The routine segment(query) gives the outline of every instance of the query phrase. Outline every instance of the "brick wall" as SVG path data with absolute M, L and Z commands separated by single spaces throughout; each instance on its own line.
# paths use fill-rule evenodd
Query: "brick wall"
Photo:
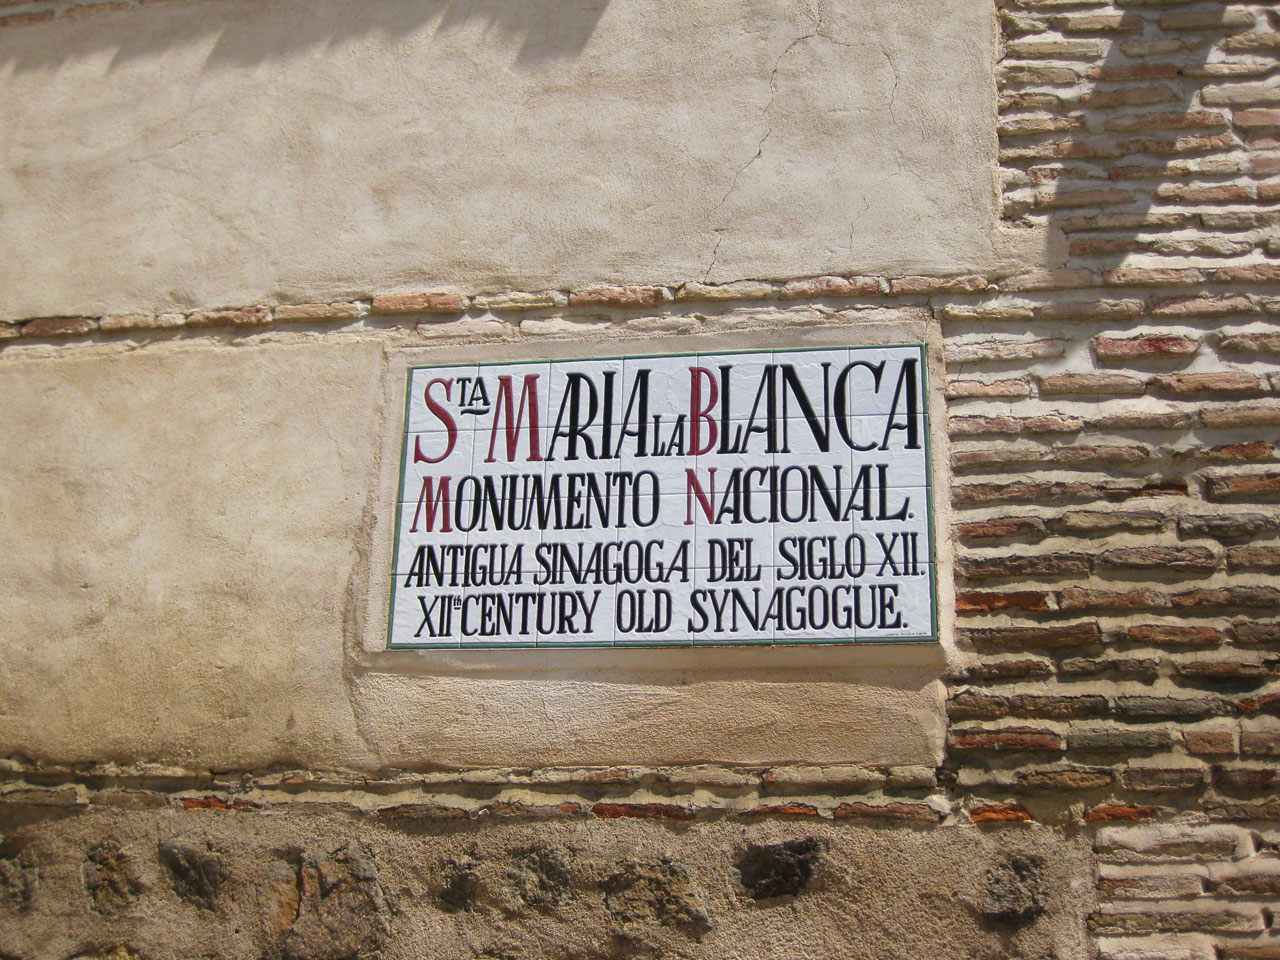
M 695 332 L 713 308 L 844 309 L 927 306 L 943 327 L 952 449 L 957 641 L 962 653 L 949 678 L 947 757 L 940 769 L 871 767 L 470 772 L 427 777 L 390 772 L 382 783 L 311 772 L 228 774 L 126 767 L 58 768 L 13 758 L 2 765 L 6 800 L 39 805 L 281 810 L 301 795 L 387 818 L 773 819 L 1005 824 L 1014 831 L 1036 822 L 1093 839 L 1099 905 L 1088 926 L 1107 960 L 1258 960 L 1280 957 L 1280 663 L 1280 327 L 1280 10 L 1267 3 L 1026 1 L 1001 4 L 1000 157 L 1008 229 L 1051 228 L 1057 265 L 1034 273 L 978 277 L 831 277 L 496 294 L 457 290 L 365 298 L 341 303 L 244 305 L 182 314 L 41 318 L 0 326 L 5 355 L 42 355 L 100 342 L 134 350 L 163 337 L 361 334 L 406 343 L 479 336 L 518 338 L 630 329 Z M 52 14 L 37 4 L 12 4 L 11 25 Z

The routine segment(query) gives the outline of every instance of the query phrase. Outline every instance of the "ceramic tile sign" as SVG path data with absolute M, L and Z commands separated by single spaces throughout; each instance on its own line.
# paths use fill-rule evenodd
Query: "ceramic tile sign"
M 422 367 L 409 370 L 388 647 L 472 648 L 854 643 L 935 639 L 934 565 L 924 352 L 920 344 Z

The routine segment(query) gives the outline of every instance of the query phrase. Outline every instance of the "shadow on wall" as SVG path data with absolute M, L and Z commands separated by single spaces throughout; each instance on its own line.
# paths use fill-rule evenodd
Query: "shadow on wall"
M 1116 0 L 1120 15 L 1062 12 L 1033 16 L 1031 4 L 1001 3 L 1006 44 L 1001 88 L 1001 165 L 1017 178 L 1005 187 L 1005 220 L 1048 223 L 1066 233 L 1070 269 L 1087 269 L 1097 282 L 1118 268 L 1135 264 L 1148 268 L 1216 265 L 1224 257 L 1250 257 L 1263 240 L 1242 234 L 1232 238 L 1179 235 L 1179 231 L 1213 232 L 1192 208 L 1230 198 L 1213 188 L 1239 179 L 1238 153 L 1245 144 L 1218 107 L 1203 105 L 1201 91 L 1206 84 L 1260 79 L 1253 75 L 1214 75 L 1211 56 L 1225 35 L 1247 29 L 1238 11 L 1171 8 L 1139 0 Z M 1109 43 L 1104 56 L 1089 57 L 1089 44 Z M 1269 16 L 1257 6 L 1251 16 Z
M 59 23 L 57 31 L 35 42 L 26 30 L 9 31 L 13 37 L 0 36 L 0 70 L 56 69 L 60 64 L 108 51 L 113 55 L 108 69 L 123 61 L 151 56 L 177 44 L 213 42 L 205 67 L 255 65 L 317 48 L 335 48 L 352 39 L 377 32 L 393 39 L 421 33 L 428 39 L 479 22 L 485 32 L 516 48 L 515 63 L 523 67 L 578 55 L 590 38 L 610 0 L 289 0 L 265 5 L 257 0 L 194 0 L 171 0 L 156 7 L 154 16 L 139 18 L 135 10 L 95 12 L 74 24 Z

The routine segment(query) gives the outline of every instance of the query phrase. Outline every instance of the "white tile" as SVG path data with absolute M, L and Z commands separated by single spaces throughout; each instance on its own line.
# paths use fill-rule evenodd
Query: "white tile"
M 711 581 L 705 569 L 698 572 L 692 597 L 692 616 L 693 628 L 690 632 L 695 645 L 733 644 L 746 643 L 766 644 L 774 642 L 774 623 L 767 618 L 775 587 L 772 568 L 764 568 L 760 579 L 755 581 L 728 583 Z
M 432 401 L 454 420 L 456 427 L 467 428 L 458 412 L 462 402 L 462 379 L 474 380 L 477 374 L 477 365 L 459 365 L 457 366 L 421 367 L 411 369 L 408 386 L 406 431 L 441 430 L 445 429 L 443 422 L 438 415 L 430 410 L 426 402 L 426 390 L 430 384 Z
M 924 567 L 918 573 L 908 576 L 885 576 L 869 578 L 861 583 L 866 593 L 863 615 L 859 619 L 857 634 L 859 641 L 868 641 L 910 637 L 929 637 L 933 632 L 932 616 L 933 602 L 931 567 Z

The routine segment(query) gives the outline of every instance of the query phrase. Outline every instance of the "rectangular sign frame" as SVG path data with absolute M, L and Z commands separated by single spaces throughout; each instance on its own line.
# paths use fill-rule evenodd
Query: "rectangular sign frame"
M 508 360 L 410 365 L 405 372 L 405 393 L 391 568 L 385 651 L 462 650 L 632 649 L 691 649 L 700 647 L 847 646 L 870 644 L 930 644 L 938 642 L 938 588 L 932 448 L 929 411 L 928 364 L 924 343 L 891 343 L 770 349 L 710 350 L 522 360 Z M 413 379 L 423 370 L 561 365 L 572 364 L 709 357 L 724 358 L 765 353 L 787 355 L 840 351 L 885 351 L 913 349 L 918 352 L 923 478 L 926 508 L 923 524 L 926 532 L 929 629 L 912 635 L 732 639 L 725 638 L 697 639 L 691 636 L 677 640 L 615 639 L 611 641 L 587 640 L 515 640 L 464 642 L 460 640 L 395 642 L 397 582 L 401 575 L 395 560 L 400 551 L 411 435 L 410 429 Z

